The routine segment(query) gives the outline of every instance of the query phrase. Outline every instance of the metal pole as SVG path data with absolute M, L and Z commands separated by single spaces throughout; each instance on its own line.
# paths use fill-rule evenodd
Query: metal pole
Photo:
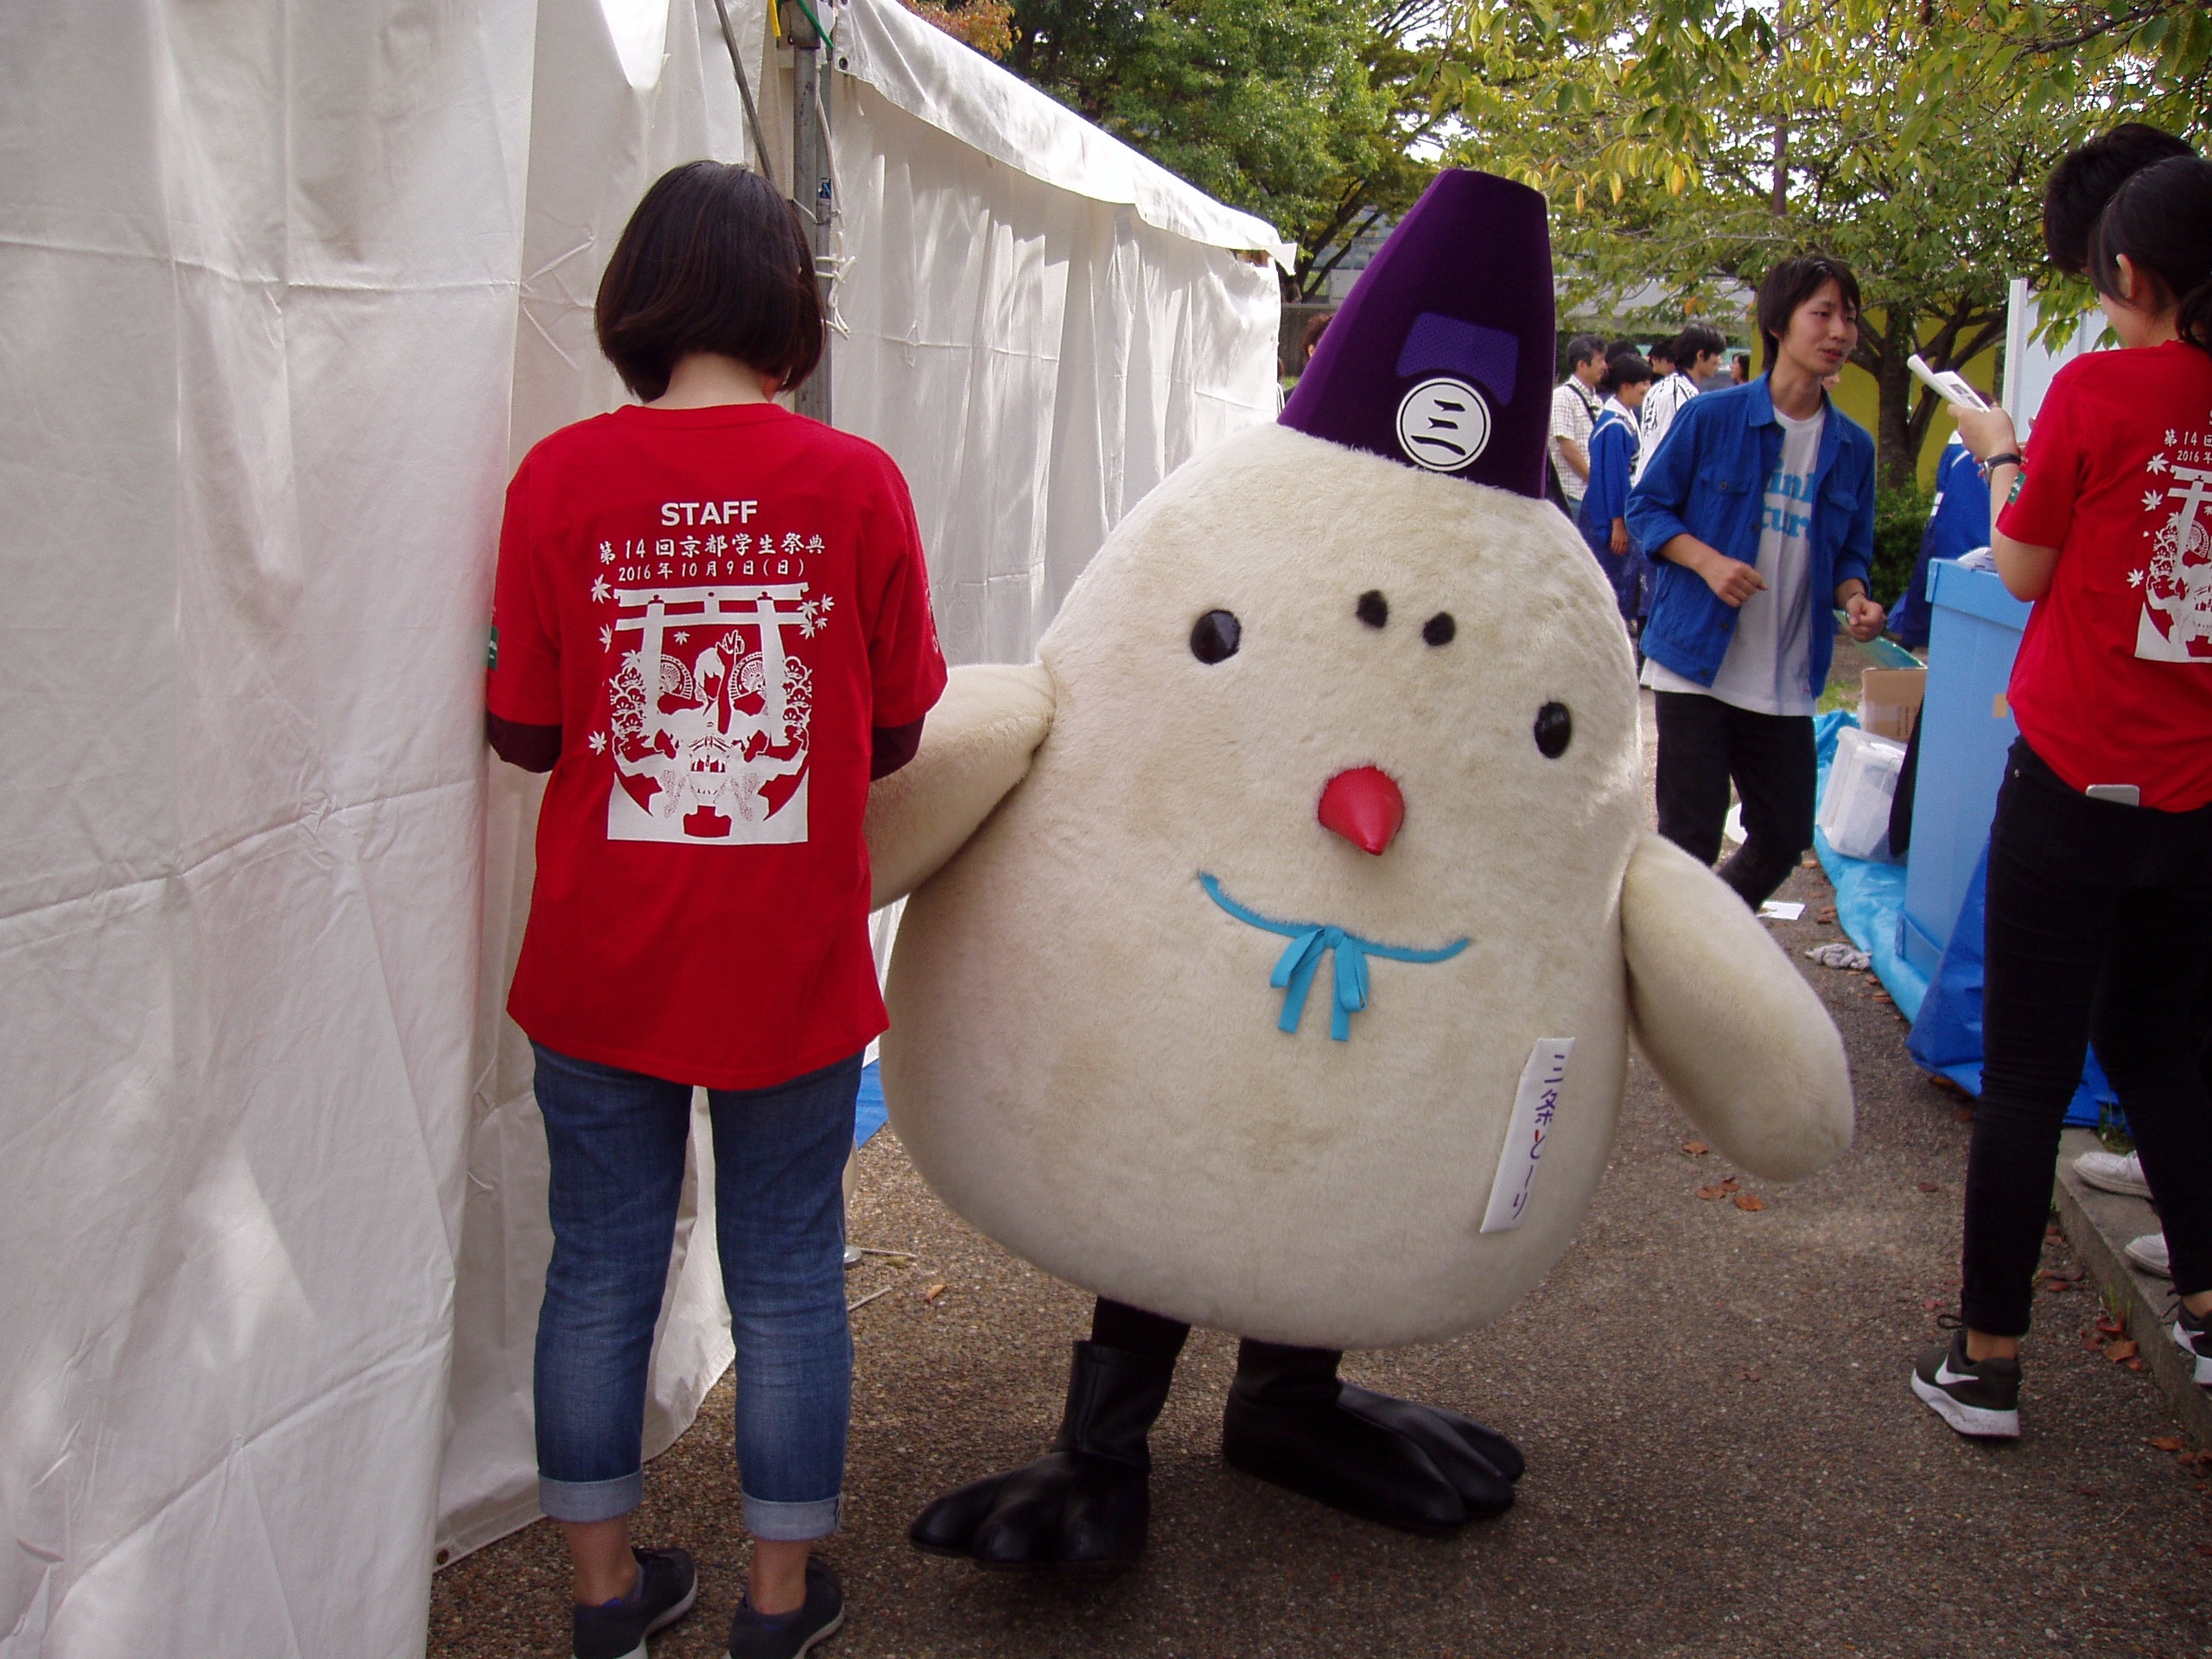
M 795 78 L 792 199 L 805 226 L 826 307 L 826 285 L 819 274 L 821 259 L 829 251 L 831 189 L 827 156 L 827 100 L 821 82 L 821 40 L 807 8 L 791 0 L 782 0 L 780 17 L 785 38 L 794 49 Z M 831 423 L 831 340 L 825 329 L 822 359 L 813 375 L 798 389 L 794 400 L 798 412 L 826 423 Z

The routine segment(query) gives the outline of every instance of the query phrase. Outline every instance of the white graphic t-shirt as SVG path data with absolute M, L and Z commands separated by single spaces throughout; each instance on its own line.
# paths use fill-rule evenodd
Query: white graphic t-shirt
M 1811 629 L 1815 623 L 1809 538 L 1816 467 L 1826 409 L 1798 420 L 1775 410 L 1784 434 L 1780 456 L 1764 492 L 1756 566 L 1766 586 L 1740 607 L 1726 652 L 1710 689 L 1647 658 L 1643 683 L 1656 690 L 1708 695 L 1747 711 L 1779 715 L 1811 715 L 1815 702 L 1809 687 Z

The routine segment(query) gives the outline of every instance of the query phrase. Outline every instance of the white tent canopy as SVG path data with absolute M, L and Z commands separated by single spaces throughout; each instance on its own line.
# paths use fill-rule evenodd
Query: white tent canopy
M 591 341 L 589 304 L 610 241 L 650 178 L 680 159 L 748 153 L 712 0 L 369 0 L 347 7 L 142 0 L 128 8 L 0 11 L 0 553 L 17 604 L 0 728 L 0 952 L 9 995 L 0 1215 L 13 1268 L 0 1309 L 0 1488 L 16 1544 L 0 1566 L 0 1656 L 417 1653 L 431 1550 L 471 1547 L 531 1514 L 527 1373 L 543 1249 L 543 1151 L 528 1097 L 528 1048 L 499 1010 L 530 880 L 531 784 L 485 761 L 480 731 L 483 635 L 500 491 L 515 458 L 544 432 L 618 400 Z M 1274 276 L 1235 251 L 1279 251 L 1268 228 L 1206 200 L 884 0 L 836 9 L 840 73 L 830 76 L 844 239 L 834 387 L 838 423 L 886 444 L 915 483 L 948 649 L 958 658 L 1020 658 L 1120 512 L 1192 450 L 1273 409 Z M 709 1249 L 680 1253 L 657 1361 L 651 1439 L 673 1439 L 728 1357 Z M 775 143 L 788 142 L 789 82 L 757 1 L 732 7 Z

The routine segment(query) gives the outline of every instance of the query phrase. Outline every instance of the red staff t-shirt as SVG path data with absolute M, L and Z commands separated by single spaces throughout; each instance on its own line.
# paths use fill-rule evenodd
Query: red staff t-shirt
M 868 935 L 870 877 L 862 827 L 874 729 L 921 720 L 947 683 L 931 613 L 925 560 L 906 486 L 892 461 L 874 445 L 767 404 L 684 410 L 626 407 L 553 433 L 526 456 L 508 489 L 495 592 L 487 704 L 501 719 L 562 728 L 562 747 L 539 815 L 536 885 L 508 1009 L 531 1038 L 560 1053 L 675 1080 L 732 1090 L 770 1086 L 851 1055 L 887 1027 Z
M 2212 802 L 2212 355 L 2178 341 L 2153 347 L 2090 353 L 2067 364 L 2055 377 L 2024 450 L 2024 482 L 1999 517 L 1999 529 L 2018 542 L 2060 549 L 2050 592 L 2034 605 L 2013 667 L 2007 698 L 2023 736 L 2060 778 L 2078 791 L 2097 784 L 2136 785 L 2142 806 L 2181 812 Z

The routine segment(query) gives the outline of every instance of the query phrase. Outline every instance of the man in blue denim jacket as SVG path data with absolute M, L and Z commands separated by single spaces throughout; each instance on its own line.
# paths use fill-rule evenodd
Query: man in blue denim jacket
M 1748 385 L 1705 395 L 1684 406 L 1627 501 L 1627 529 L 1658 561 L 1643 639 L 1644 683 L 1657 693 L 1659 832 L 1708 864 L 1719 855 L 1732 782 L 1743 804 L 1744 847 L 1718 872 L 1755 909 L 1783 882 L 1812 839 L 1815 765 L 1811 717 L 1832 659 L 1831 603 L 1845 607 L 1853 638 L 1869 640 L 1881 631 L 1885 614 L 1867 592 L 1874 517 L 1872 440 L 1828 402 L 1821 381 L 1839 369 L 1857 340 L 1858 285 L 1847 265 L 1819 255 L 1784 260 L 1763 282 L 1757 305 L 1769 372 Z

